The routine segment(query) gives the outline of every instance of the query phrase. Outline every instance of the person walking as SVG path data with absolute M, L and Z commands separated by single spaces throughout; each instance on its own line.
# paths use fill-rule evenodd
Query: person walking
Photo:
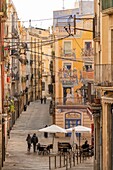
M 41 100 L 40 98 L 41 101 L 41 105 L 43 102 L 43 98 L 41 96 Z
M 29 133 L 26 139 L 28 147 L 28 151 L 30 152 L 31 146 L 31 137 Z
M 33 149 L 35 153 L 36 151 L 36 145 L 38 142 L 38 138 L 35 133 L 34 133 L 31 139 L 31 143 L 33 143 Z
M 48 138 L 48 133 L 46 132 L 44 132 L 44 137 L 47 138 Z M 48 127 L 46 124 L 45 128 Z
M 46 104 L 46 96 L 44 96 L 44 104 Z

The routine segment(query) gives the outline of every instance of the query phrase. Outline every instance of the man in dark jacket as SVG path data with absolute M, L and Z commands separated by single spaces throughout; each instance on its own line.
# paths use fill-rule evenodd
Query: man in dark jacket
M 33 149 L 35 153 L 36 151 L 36 145 L 38 142 L 38 138 L 35 133 L 34 133 L 32 137 L 31 141 L 33 144 Z

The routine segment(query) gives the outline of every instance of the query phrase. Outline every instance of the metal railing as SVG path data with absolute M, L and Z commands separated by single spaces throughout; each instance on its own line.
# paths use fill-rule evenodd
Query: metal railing
M 82 52 L 81 53 L 82 57 L 87 56 L 94 56 L 94 49 L 93 48 L 85 49 L 87 48 L 82 48 Z
M 113 87 L 113 64 L 96 64 L 95 67 L 95 82 L 101 83 L 102 86 L 106 86 L 106 84 L 108 84 L 109 87 L 111 82 Z M 108 83 L 106 83 L 107 81 Z
M 60 168 L 66 168 L 66 170 L 68 170 L 73 167 L 74 167 L 78 164 L 84 162 L 84 159 L 85 161 L 88 157 L 89 159 L 89 155 L 85 155 L 81 154 L 81 153 L 78 149 L 77 152 L 71 152 L 67 153 L 69 152 L 62 154 L 57 154 L 49 155 L 49 170 L 54 170 Z
M 106 1 L 107 0 L 102 0 L 102 10 L 105 10 L 113 7 L 113 5 L 112 0 Z
M 79 97 L 65 97 L 61 98 L 63 97 L 55 99 L 55 105 L 84 105 L 86 102 L 86 98 L 82 96 L 77 96 Z

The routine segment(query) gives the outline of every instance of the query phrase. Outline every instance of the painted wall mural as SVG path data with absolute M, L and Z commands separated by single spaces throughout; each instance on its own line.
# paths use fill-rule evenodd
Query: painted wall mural
M 63 85 L 69 85 L 73 86 L 78 85 L 78 81 L 77 70 L 76 69 L 72 70 L 72 67 L 70 63 L 64 63 L 63 69 L 59 69 L 59 71 L 58 75 L 60 79 L 60 81 L 61 81 Z

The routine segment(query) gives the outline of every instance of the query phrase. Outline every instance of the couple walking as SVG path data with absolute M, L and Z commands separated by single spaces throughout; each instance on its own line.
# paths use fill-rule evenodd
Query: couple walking
M 32 137 L 31 137 L 29 133 L 26 139 L 28 147 L 28 151 L 30 152 L 31 146 L 32 143 L 33 145 L 33 151 L 36 152 L 36 145 L 38 142 L 38 138 L 35 133 L 34 133 Z
M 43 102 L 44 99 L 44 104 L 46 104 L 46 101 L 47 99 L 45 95 L 43 99 L 42 96 L 40 100 L 41 100 L 41 105 Z

